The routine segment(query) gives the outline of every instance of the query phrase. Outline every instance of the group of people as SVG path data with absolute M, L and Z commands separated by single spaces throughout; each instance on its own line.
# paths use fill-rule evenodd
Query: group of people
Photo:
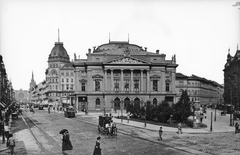
M 73 151 L 73 146 L 70 139 L 70 135 L 68 130 L 66 129 L 64 129 L 60 131 L 60 134 L 62 134 L 62 154 L 65 155 L 71 154 L 72 149 Z M 98 135 L 95 146 L 94 147 L 93 155 L 101 155 L 100 141 L 101 137 L 99 136 Z
M 11 131 L 10 130 L 10 117 L 15 110 L 15 108 L 11 107 L 13 108 L 6 108 L 6 109 L 1 111 L 0 114 L 0 135 L 4 136 L 3 137 L 3 143 L 5 143 L 5 137 L 6 139 L 6 148 L 7 146 L 10 150 L 10 152 L 12 155 L 14 151 L 15 141 L 13 137 L 13 135 Z
M 178 131 L 175 133 L 182 134 L 182 124 L 180 123 L 178 123 L 177 127 Z M 163 139 L 162 138 L 163 131 L 161 126 L 159 129 L 159 136 L 158 141 Z
M 108 132 L 107 131 L 107 135 L 111 135 L 116 134 L 117 136 L 116 130 L 117 130 L 116 126 L 116 122 L 115 124 L 111 119 L 109 123 L 106 123 L 105 128 L 106 128 Z

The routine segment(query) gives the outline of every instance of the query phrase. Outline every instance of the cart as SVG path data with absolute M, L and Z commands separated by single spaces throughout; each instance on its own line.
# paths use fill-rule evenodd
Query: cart
M 99 132 L 100 134 L 104 134 L 112 136 L 117 136 L 117 130 L 116 125 L 113 129 L 112 127 L 110 134 L 109 131 L 109 130 L 110 129 L 106 128 L 106 124 L 110 124 L 111 118 L 112 117 L 104 116 L 99 116 L 98 133 Z
M 18 119 L 18 113 L 17 112 L 13 112 L 12 115 L 12 119 Z

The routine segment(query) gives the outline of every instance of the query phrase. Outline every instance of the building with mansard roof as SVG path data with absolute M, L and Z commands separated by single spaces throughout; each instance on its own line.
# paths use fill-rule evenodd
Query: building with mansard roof
M 224 72 L 224 104 L 229 104 L 234 105 L 234 106 L 236 110 L 240 110 L 240 51 L 237 46 L 237 49 L 235 55 L 233 56 L 230 55 L 230 49 L 228 50 L 227 61 L 225 65 L 223 70 Z
M 46 76 L 46 82 L 47 88 L 45 92 L 49 102 L 56 102 L 64 104 L 70 104 L 70 100 L 69 96 L 74 92 L 74 73 L 73 62 L 70 62 L 70 59 L 66 49 L 64 48 L 63 43 L 58 40 L 58 42 L 55 42 L 55 44 L 49 55 L 48 60 L 48 67 L 45 72 Z
M 154 52 L 150 52 L 145 48 L 134 44 L 130 44 L 129 41 L 108 41 L 110 42 L 93 48 L 93 51 L 89 48 L 86 59 L 78 59 L 74 55 L 74 93 L 70 94 L 71 102 L 78 111 L 86 109 L 89 111 L 102 111 L 104 110 L 109 111 L 115 109 L 115 110 L 126 109 L 129 104 L 138 104 L 142 107 L 148 101 L 155 105 L 159 104 L 164 100 L 165 100 L 171 103 L 176 103 L 175 80 L 176 69 L 177 67 L 175 54 L 170 60 L 166 60 L 166 55 L 161 53 L 157 50 Z

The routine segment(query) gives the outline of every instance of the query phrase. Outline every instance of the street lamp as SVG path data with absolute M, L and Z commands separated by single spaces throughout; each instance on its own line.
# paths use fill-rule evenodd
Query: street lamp
M 144 106 L 145 114 L 145 118 L 144 127 L 146 127 L 146 115 L 147 105 L 145 101 Z
M 211 112 L 211 119 L 210 130 L 212 133 L 212 113 L 214 112 Z
M 215 107 L 215 115 L 214 120 L 216 123 L 216 104 Z

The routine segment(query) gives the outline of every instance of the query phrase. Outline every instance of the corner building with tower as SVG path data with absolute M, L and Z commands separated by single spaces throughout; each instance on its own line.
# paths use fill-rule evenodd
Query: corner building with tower
M 164 100 L 168 101 L 170 104 L 176 102 L 175 81 L 176 68 L 177 67 L 175 54 L 171 60 L 166 60 L 166 55 L 159 53 L 159 49 L 154 52 L 148 52 L 147 48 L 143 48 L 137 45 L 131 44 L 127 41 L 108 41 L 110 42 L 93 48 L 93 50 L 89 49 L 88 48 L 87 59 L 83 59 L 77 58 L 74 54 L 74 61 L 72 62 L 74 70 L 74 91 L 70 95 L 70 103 L 79 111 L 86 109 L 89 111 L 98 111 L 125 110 L 129 104 L 138 104 L 143 107 L 148 100 L 151 104 L 158 105 Z

